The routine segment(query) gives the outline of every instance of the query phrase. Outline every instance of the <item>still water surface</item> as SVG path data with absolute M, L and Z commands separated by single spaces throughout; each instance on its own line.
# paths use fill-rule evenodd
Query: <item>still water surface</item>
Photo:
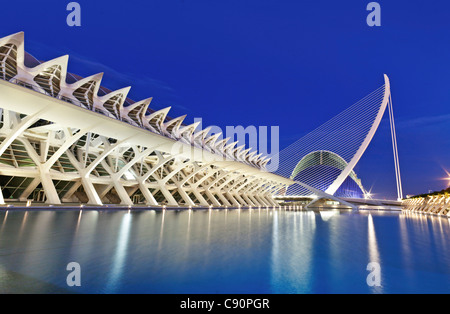
M 448 218 L 429 217 L 410 214 L 379 212 L 293 212 L 258 210 L 164 211 L 0 211 L 0 292 L 83 293 L 450 293 L 450 223 Z M 67 272 L 66 267 L 71 261 L 81 264 L 81 287 L 68 287 L 66 283 Z M 365 281 L 370 272 L 365 269 L 370 262 L 378 262 L 381 266 L 381 287 L 369 287 Z

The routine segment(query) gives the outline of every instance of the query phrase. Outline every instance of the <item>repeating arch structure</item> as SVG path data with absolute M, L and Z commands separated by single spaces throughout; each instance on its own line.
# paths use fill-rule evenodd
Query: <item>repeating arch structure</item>
M 102 73 L 83 78 L 67 72 L 69 56 L 64 56 L 42 63 L 24 51 L 24 33 L 17 33 L 0 40 L 0 202 L 35 200 L 52 204 L 73 203 L 100 205 L 107 203 L 129 205 L 137 204 L 179 206 L 277 206 L 271 195 L 292 184 L 292 180 L 264 170 L 270 159 L 222 138 L 220 134 L 209 136 L 209 129 L 197 130 L 198 124 L 184 125 L 185 117 L 169 118 L 170 107 L 159 110 L 150 109 L 152 97 L 136 102 L 128 98 L 130 86 L 113 92 L 101 85 Z
M 366 191 L 354 172 L 354 168 L 364 153 L 373 138 L 390 101 L 390 83 L 388 77 L 384 75 L 385 83 L 379 88 L 282 151 L 277 156 L 280 167 L 276 168 L 269 166 L 269 170 L 282 176 L 290 178 L 297 183 L 278 191 L 278 195 L 289 196 L 307 196 L 316 195 L 320 198 L 343 197 L 367 197 Z

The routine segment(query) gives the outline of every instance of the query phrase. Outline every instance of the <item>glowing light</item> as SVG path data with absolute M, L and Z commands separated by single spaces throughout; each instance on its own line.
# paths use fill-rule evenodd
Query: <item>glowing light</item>
M 444 170 L 447 176 L 448 177 L 443 179 L 448 181 L 448 187 L 450 187 L 450 172 L 449 172 L 446 170 Z

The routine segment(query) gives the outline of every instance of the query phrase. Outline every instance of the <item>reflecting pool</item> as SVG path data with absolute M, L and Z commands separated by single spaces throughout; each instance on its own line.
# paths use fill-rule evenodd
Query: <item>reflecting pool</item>
M 0 211 L 0 293 L 16 292 L 63 293 L 450 293 L 450 223 L 448 218 L 379 211 L 354 213 L 349 211 L 295 212 L 267 209 L 237 210 L 181 211 L 95 211 L 91 210 L 69 211 L 22 211 L 18 210 Z M 69 273 L 66 268 L 70 262 L 77 262 L 81 267 L 81 287 L 67 287 L 66 280 Z M 380 286 L 369 286 L 366 279 L 372 272 L 366 268 L 370 262 L 380 263 Z

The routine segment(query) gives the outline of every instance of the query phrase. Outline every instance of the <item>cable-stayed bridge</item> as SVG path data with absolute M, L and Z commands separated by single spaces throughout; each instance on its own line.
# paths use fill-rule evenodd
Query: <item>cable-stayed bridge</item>
M 384 75 L 385 83 L 377 89 L 339 114 L 280 152 L 276 157 L 280 167 L 271 170 L 284 177 L 288 177 L 296 183 L 283 190 L 278 191 L 276 198 L 280 200 L 294 200 L 304 198 L 309 198 L 313 201 L 309 204 L 310 208 L 317 202 L 324 199 L 329 199 L 337 201 L 349 206 L 354 206 L 344 200 L 351 200 L 372 205 L 382 205 L 381 201 L 371 200 L 371 194 L 363 186 L 354 169 L 356 165 L 363 155 L 373 138 L 387 109 L 389 114 L 397 185 L 398 200 L 403 199 L 397 145 L 389 77 Z

